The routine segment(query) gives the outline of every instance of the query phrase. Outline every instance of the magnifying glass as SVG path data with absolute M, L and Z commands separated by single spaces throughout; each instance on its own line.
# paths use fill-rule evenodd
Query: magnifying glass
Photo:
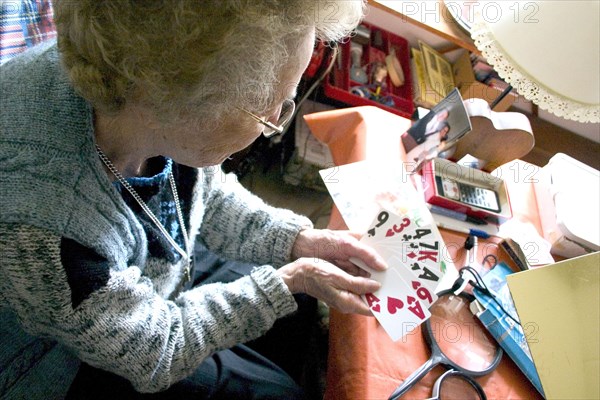
M 430 307 L 431 317 L 423 324 L 422 331 L 425 339 L 431 350 L 431 357 L 417 370 L 406 379 L 390 396 L 388 400 L 397 400 L 432 369 L 440 364 L 469 376 L 482 376 L 492 371 L 500 362 L 503 352 L 478 319 L 471 311 L 469 307 L 472 297 L 462 293 L 456 296 L 451 290 L 440 294 L 437 301 Z
M 432 392 L 432 397 L 426 400 L 487 400 L 485 393 L 479 384 L 472 378 L 458 371 L 453 370 L 449 370 L 440 376 L 434 385 Z

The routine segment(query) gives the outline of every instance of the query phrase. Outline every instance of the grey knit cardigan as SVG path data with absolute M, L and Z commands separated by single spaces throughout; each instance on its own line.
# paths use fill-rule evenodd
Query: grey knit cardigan
M 2 110 L 0 121 L 0 299 L 0 398 L 59 398 L 66 389 L 80 360 L 125 377 L 141 392 L 157 392 L 187 376 L 208 356 L 216 351 L 260 336 L 280 317 L 296 309 L 293 297 L 273 268 L 289 261 L 292 245 L 300 229 L 311 225 L 309 219 L 267 205 L 244 189 L 232 176 L 223 174 L 218 167 L 200 169 L 195 187 L 179 187 L 180 191 L 192 190 L 193 203 L 188 216 L 190 244 L 199 233 L 210 249 L 227 257 L 255 262 L 258 266 L 250 275 L 228 284 L 210 284 L 178 292 L 184 274 L 182 261 L 175 264 L 149 255 L 145 233 L 136 217 L 112 185 L 95 153 L 92 107 L 75 93 L 61 69 L 56 43 L 51 42 L 35 48 L 3 65 L 0 74 L 0 98 Z M 61 238 L 69 238 L 92 250 L 110 262 L 109 282 L 75 307 L 71 302 L 71 293 L 60 255 Z

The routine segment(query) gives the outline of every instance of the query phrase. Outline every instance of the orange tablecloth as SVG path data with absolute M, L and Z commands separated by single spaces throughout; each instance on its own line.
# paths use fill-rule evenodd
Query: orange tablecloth
M 392 342 L 375 318 L 353 315 L 346 315 L 331 309 L 327 382 L 325 400 L 354 400 L 387 399 L 394 389 L 429 358 L 429 352 L 419 329 L 396 342 Z M 357 107 L 307 115 L 305 118 L 313 134 L 330 148 L 335 165 L 340 165 L 372 158 L 393 156 L 404 160 L 405 153 L 401 145 L 400 136 L 410 125 L 410 121 L 375 107 Z M 484 389 L 489 399 L 541 399 L 541 397 L 512 361 L 506 354 L 497 369 L 488 375 L 477 379 Z M 516 160 L 501 169 L 507 185 L 515 218 L 531 223 L 540 231 L 540 226 L 534 192 L 531 183 L 524 177 L 531 176 L 532 166 Z M 462 248 L 466 236 L 441 229 L 442 235 L 455 266 L 462 266 L 466 254 Z M 445 368 L 438 366 L 408 392 L 402 399 L 424 399 L 430 397 L 433 384 Z M 498 239 L 491 239 L 478 247 L 480 261 L 489 252 L 496 253 Z M 329 228 L 344 229 L 345 225 L 338 211 L 333 209 Z M 514 267 L 513 263 L 498 250 L 499 259 Z

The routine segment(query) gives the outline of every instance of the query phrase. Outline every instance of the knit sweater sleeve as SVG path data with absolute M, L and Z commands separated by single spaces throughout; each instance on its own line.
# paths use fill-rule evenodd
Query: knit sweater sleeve
M 201 229 L 201 235 L 209 248 L 231 259 L 280 266 L 290 261 L 292 248 L 298 234 L 301 229 L 313 226 L 310 220 L 289 210 L 273 207 L 269 205 L 243 187 L 238 181 L 235 175 L 223 173 L 218 167 L 210 169 L 203 169 L 203 176 L 207 190 L 205 194 L 206 209 Z
M 26 225 L 0 224 L 0 253 L 4 256 L 0 268 L 0 293 L 19 317 L 24 329 L 35 335 L 50 337 L 70 347 L 84 362 L 127 378 L 139 392 L 155 392 L 163 390 L 193 372 L 204 359 L 215 351 L 258 337 L 271 327 L 276 319 L 295 310 L 296 305 L 286 286 L 269 265 L 257 268 L 249 275 L 231 283 L 204 285 L 185 292 L 172 301 L 158 295 L 151 280 L 136 266 L 117 268 L 98 255 L 75 265 L 60 255 L 66 240 L 43 229 Z M 77 285 L 92 288 L 82 298 Z

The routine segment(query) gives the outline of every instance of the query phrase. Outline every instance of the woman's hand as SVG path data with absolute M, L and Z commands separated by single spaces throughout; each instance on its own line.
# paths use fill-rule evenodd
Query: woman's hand
M 301 258 L 282 267 L 277 271 L 292 293 L 306 293 L 324 302 L 329 306 L 338 310 L 343 313 L 355 313 L 368 316 L 372 315 L 370 309 L 363 301 L 359 295 L 374 292 L 381 287 L 380 283 L 365 277 L 351 275 L 325 260 L 312 258 Z
M 299 233 L 292 250 L 292 258 L 296 259 L 304 257 L 313 259 L 313 261 L 322 260 L 326 260 L 342 269 L 351 275 L 360 276 L 371 276 L 368 272 L 358 267 L 349 260 L 351 258 L 356 258 L 361 260 L 370 268 L 377 271 L 384 271 L 387 267 L 385 261 L 371 248 L 365 245 L 359 241 L 361 234 L 349 231 L 338 231 L 323 229 L 306 229 Z

